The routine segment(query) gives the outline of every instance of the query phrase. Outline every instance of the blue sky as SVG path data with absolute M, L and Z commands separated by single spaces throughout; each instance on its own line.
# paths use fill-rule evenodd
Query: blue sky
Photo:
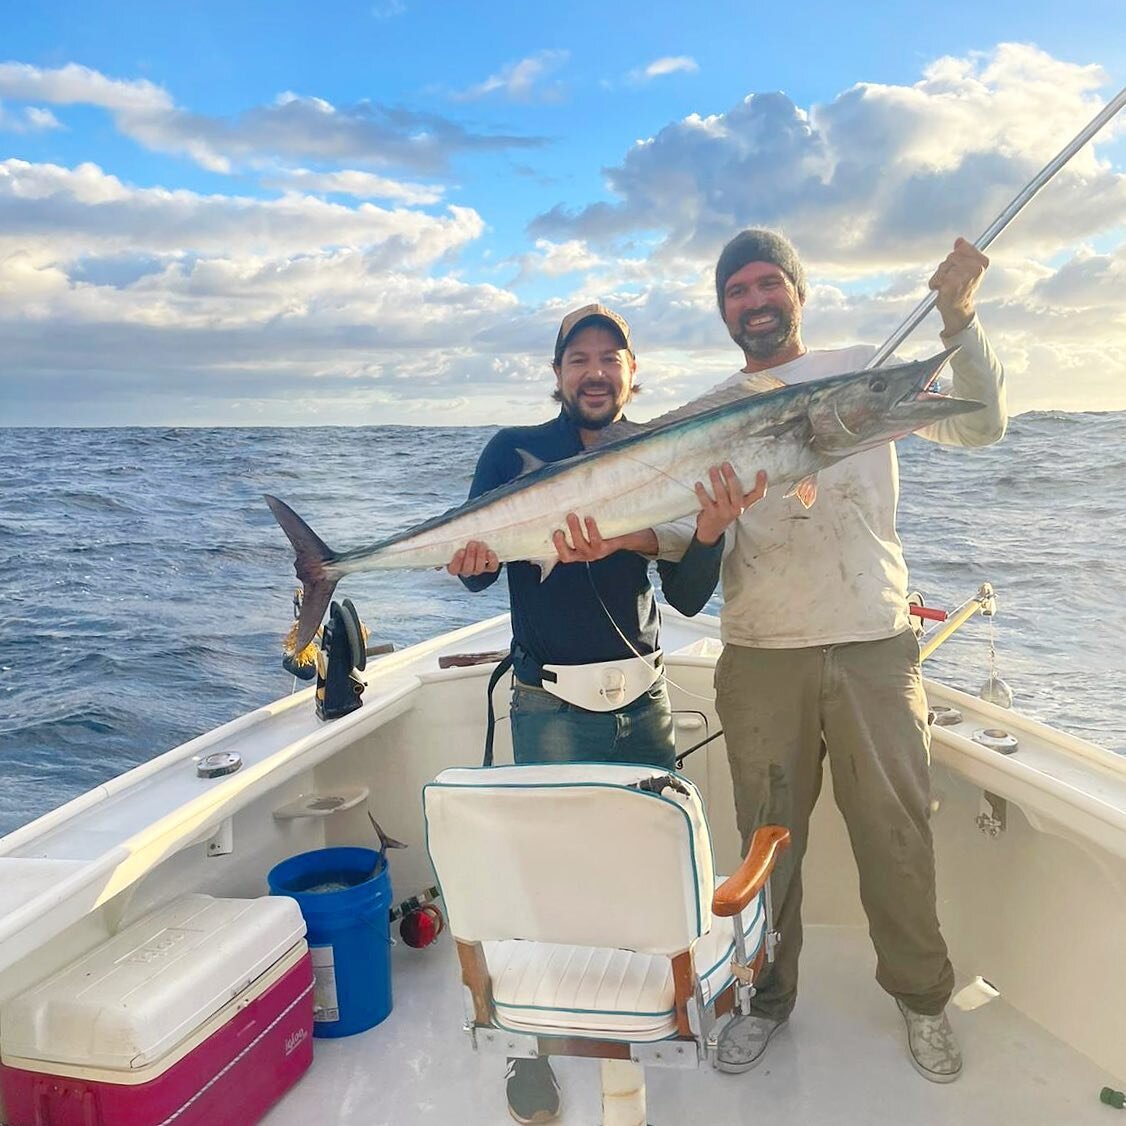
M 0 425 L 241 425 L 530 422 L 550 412 L 548 353 L 562 313 L 596 298 L 618 306 L 632 322 L 647 394 L 631 413 L 641 418 L 704 391 L 740 363 L 716 313 L 710 273 L 721 244 L 744 225 L 775 225 L 795 239 L 812 279 L 805 334 L 812 347 L 882 340 L 922 295 L 925 279 L 957 234 L 975 237 L 1009 199 L 1126 81 L 1126 10 L 1121 3 L 796 4 L 786 7 L 719 4 L 463 4 L 376 0 L 366 3 L 22 4 L 0 1 L 0 399 Z M 981 297 L 982 318 L 1008 368 L 1014 409 L 1126 409 L 1126 111 L 1054 181 L 995 245 Z M 925 324 L 903 351 L 933 351 L 937 327 Z

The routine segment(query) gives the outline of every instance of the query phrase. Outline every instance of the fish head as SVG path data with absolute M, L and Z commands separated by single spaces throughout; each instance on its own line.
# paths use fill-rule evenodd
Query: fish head
M 981 402 L 942 395 L 934 389 L 939 372 L 955 349 L 950 349 L 926 360 L 884 368 L 873 369 L 827 379 L 813 392 L 808 409 L 812 443 L 821 452 L 843 454 L 857 452 L 900 438 L 943 419 L 984 408 Z

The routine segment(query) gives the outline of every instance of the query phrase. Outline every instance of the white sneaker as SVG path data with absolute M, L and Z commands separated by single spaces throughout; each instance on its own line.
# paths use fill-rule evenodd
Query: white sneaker
M 913 1066 L 924 1078 L 937 1083 L 947 1083 L 956 1080 L 961 1074 L 963 1063 L 961 1052 L 956 1037 L 944 1012 L 934 1016 L 915 1013 L 897 999 L 896 1003 L 905 1021 L 909 1053 Z
M 719 1070 L 730 1073 L 741 1073 L 749 1070 L 760 1064 L 772 1035 L 786 1023 L 786 1019 L 778 1020 L 752 1014 L 736 1014 L 719 1032 L 714 1066 Z

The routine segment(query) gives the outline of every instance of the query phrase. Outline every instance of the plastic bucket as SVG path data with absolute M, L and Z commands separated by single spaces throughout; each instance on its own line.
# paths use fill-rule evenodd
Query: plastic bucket
M 276 865 L 267 875 L 270 894 L 294 897 L 306 922 L 315 975 L 314 1035 L 320 1037 L 343 1037 L 371 1028 L 389 1016 L 392 1006 L 390 916 L 392 889 L 386 862 L 381 864 L 378 851 L 356 847 L 337 847 L 298 854 Z

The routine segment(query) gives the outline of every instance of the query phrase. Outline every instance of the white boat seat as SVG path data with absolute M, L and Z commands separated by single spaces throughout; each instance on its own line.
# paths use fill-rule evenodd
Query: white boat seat
M 721 997 L 731 998 L 736 915 L 745 939 L 746 978 L 762 964 L 769 932 L 766 883 L 776 852 L 789 840 L 785 830 L 769 826 L 756 835 L 755 861 L 725 884 L 715 877 L 710 836 L 700 793 L 686 777 L 639 765 L 586 763 L 446 770 L 423 790 L 427 843 L 473 1002 L 471 1024 L 539 1037 L 541 1050 L 557 1051 L 556 1038 L 583 1038 L 630 1045 L 671 1038 L 701 1043 Z
M 633 1042 L 649 1042 L 677 1036 L 677 1012 L 671 961 L 665 956 L 606 948 L 507 940 L 482 944 L 491 977 L 496 1024 L 506 1030 L 545 1036 L 587 1036 Z M 692 945 L 692 960 L 704 1004 L 709 1006 L 734 982 L 731 964 L 735 949 L 730 921 L 714 916 L 709 930 Z M 741 916 L 748 955 L 753 958 L 763 946 L 765 931 L 762 892 Z

